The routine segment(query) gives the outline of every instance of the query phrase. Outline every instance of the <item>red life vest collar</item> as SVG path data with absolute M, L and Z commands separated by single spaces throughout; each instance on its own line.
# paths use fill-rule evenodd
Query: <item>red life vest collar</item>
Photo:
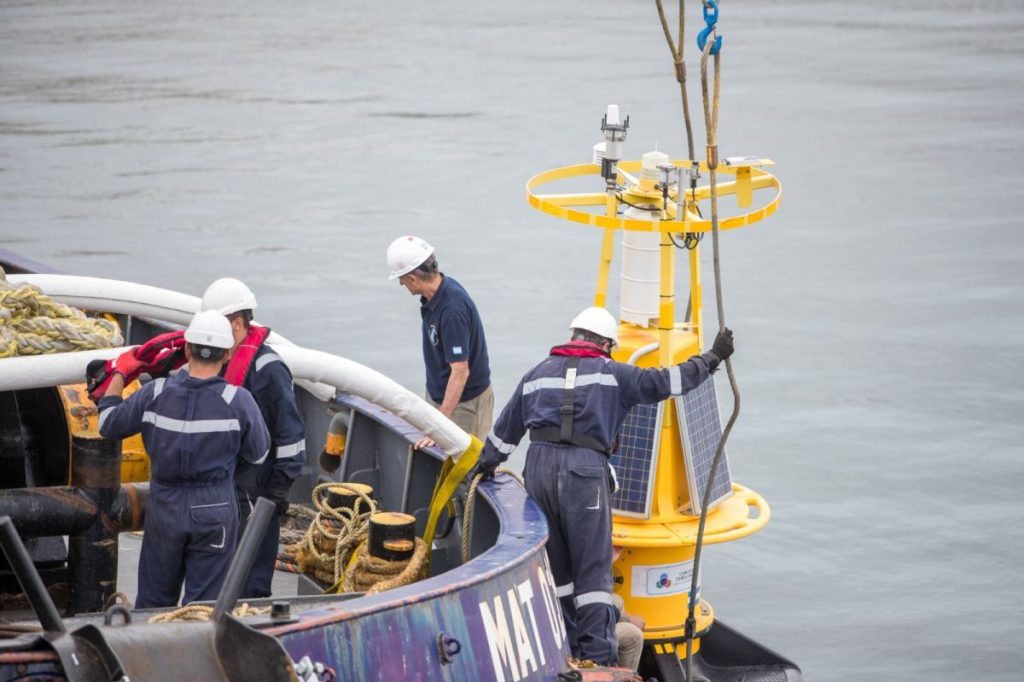
M 550 356 L 585 357 L 599 357 L 610 358 L 609 354 L 596 344 L 587 341 L 577 340 L 558 346 L 553 347 L 550 352 Z
M 250 325 L 247 335 L 237 347 L 227 365 L 223 378 L 230 384 L 239 386 L 243 384 L 260 348 L 270 334 L 270 328 L 256 325 Z

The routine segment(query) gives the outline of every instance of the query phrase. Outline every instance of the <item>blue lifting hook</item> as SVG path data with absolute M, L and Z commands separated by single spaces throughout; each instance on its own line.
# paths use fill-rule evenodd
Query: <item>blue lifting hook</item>
M 697 40 L 698 48 L 703 52 L 709 35 L 714 31 L 718 18 L 719 9 L 717 0 L 704 0 L 703 7 L 703 17 L 707 26 L 698 33 Z M 709 54 L 712 55 L 717 55 L 720 51 L 722 43 L 722 36 L 716 36 Z

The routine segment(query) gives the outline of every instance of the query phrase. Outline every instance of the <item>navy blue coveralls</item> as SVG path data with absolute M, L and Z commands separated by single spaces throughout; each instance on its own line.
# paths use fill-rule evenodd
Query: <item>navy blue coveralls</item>
M 184 581 L 184 603 L 217 598 L 235 548 L 238 522 L 233 479 L 236 461 L 261 462 L 267 457 L 271 440 L 253 397 L 246 390 L 227 384 L 222 378 L 194 379 L 183 369 L 177 374 L 149 382 L 126 400 L 118 396 L 106 396 L 98 402 L 100 434 L 105 438 L 122 439 L 140 432 L 151 461 L 150 497 L 144 524 L 144 534 L 138 573 L 137 608 L 176 606 Z
M 450 363 L 467 361 L 470 373 L 459 402 L 464 402 L 477 397 L 490 386 L 489 360 L 483 326 L 476 306 L 464 288 L 454 279 L 442 274 L 442 282 L 432 299 L 421 298 L 422 337 L 423 353 L 425 365 L 427 394 L 436 402 L 442 403 L 451 372 Z
M 487 439 L 480 461 L 490 463 L 505 461 L 528 430 L 532 433 L 524 471 L 525 489 L 541 505 L 550 529 L 546 547 L 566 623 L 572 655 L 609 666 L 617 662 L 616 618 L 612 601 L 611 487 L 614 475 L 608 463 L 608 455 L 628 411 L 636 404 L 653 403 L 688 392 L 702 383 L 719 364 L 717 356 L 709 352 L 667 369 L 643 369 L 602 357 L 569 357 L 558 353 L 563 349 L 598 348 L 580 341 L 554 348 L 551 356 L 525 374 Z M 572 394 L 572 431 L 575 441 L 585 440 L 590 447 L 548 440 L 551 433 L 561 431 L 561 409 L 567 393 L 567 371 L 573 362 L 578 362 Z
M 258 350 L 242 385 L 253 395 L 270 434 L 272 448 L 267 460 L 255 465 L 240 461 L 235 476 L 240 517 L 239 536 L 243 531 L 258 496 L 270 497 L 269 492 L 274 479 L 286 480 L 288 487 L 301 473 L 306 460 L 304 425 L 297 405 L 290 371 L 277 353 L 264 343 Z M 280 516 L 275 512 L 260 544 L 242 598 L 271 597 L 272 582 L 279 545 Z

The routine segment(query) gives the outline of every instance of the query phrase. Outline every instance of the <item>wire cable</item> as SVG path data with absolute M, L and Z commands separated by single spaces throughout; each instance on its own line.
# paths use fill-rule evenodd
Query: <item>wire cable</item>
M 701 60 L 701 84 L 707 134 L 707 150 L 711 206 L 711 225 L 716 302 L 720 332 L 725 328 L 725 315 L 721 280 L 718 209 L 717 172 L 718 159 L 717 136 L 721 69 L 720 52 L 714 54 L 713 84 L 709 90 L 707 67 L 715 41 L 710 39 L 705 44 Z M 734 399 L 732 412 L 723 431 L 710 467 L 709 476 L 702 498 L 701 513 L 697 533 L 686 630 L 686 682 L 693 682 L 692 650 L 695 626 L 694 613 L 696 605 L 694 598 L 697 588 L 705 527 L 713 482 L 726 442 L 739 414 L 740 408 L 740 394 L 731 359 L 726 357 L 725 363 Z

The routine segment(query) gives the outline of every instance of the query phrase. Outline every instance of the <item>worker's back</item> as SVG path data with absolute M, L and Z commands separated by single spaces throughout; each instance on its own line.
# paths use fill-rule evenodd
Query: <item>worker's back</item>
M 697 355 L 696 361 L 663 369 L 643 369 L 602 356 L 578 356 L 559 354 L 557 347 L 554 353 L 532 369 L 524 377 L 521 386 L 522 413 L 524 426 L 531 431 L 559 430 L 566 389 L 566 374 L 571 364 L 576 364 L 572 403 L 573 432 L 585 434 L 602 446 L 594 448 L 607 452 L 611 450 L 616 436 L 629 409 L 637 404 L 656 402 L 696 386 L 707 377 L 710 363 Z
M 305 428 L 296 402 L 290 370 L 273 349 L 263 344 L 255 354 L 255 359 L 245 377 L 243 385 L 251 393 L 268 428 L 273 448 L 267 459 L 255 466 L 244 459 L 239 461 L 235 476 L 240 497 L 249 496 L 253 502 L 264 489 L 276 469 L 284 471 L 291 480 L 301 475 L 305 459 Z
M 177 603 L 184 579 L 184 602 L 217 597 L 235 546 L 238 523 L 233 474 L 238 458 L 257 463 L 266 458 L 271 443 L 267 429 L 251 394 L 217 376 L 198 380 L 183 370 L 170 378 L 155 379 L 123 403 L 119 395 L 109 395 L 100 400 L 100 434 L 108 438 L 122 438 L 140 432 L 151 461 L 152 476 L 139 569 L 138 607 L 170 606 Z
M 152 483 L 156 485 L 199 484 L 215 484 L 230 481 L 238 457 L 248 461 L 261 461 L 269 445 L 263 423 L 252 397 L 248 392 L 228 384 L 221 378 L 196 379 L 182 371 L 170 377 L 157 379 L 143 387 L 137 399 L 128 401 L 121 410 L 109 410 L 105 404 L 108 398 L 101 400 L 100 433 L 106 437 L 124 437 L 141 429 L 144 444 L 151 459 Z M 249 431 L 254 428 L 264 434 L 263 438 L 249 438 Z
M 571 357 L 552 355 L 526 373 L 521 384 L 522 394 L 523 423 L 528 430 L 559 430 L 561 426 L 561 411 L 565 400 L 566 372 L 571 363 L 577 363 L 575 382 L 572 399 L 573 432 L 585 434 L 598 442 L 605 451 L 609 450 L 625 412 L 621 404 L 618 378 L 614 370 L 615 363 L 606 357 Z

